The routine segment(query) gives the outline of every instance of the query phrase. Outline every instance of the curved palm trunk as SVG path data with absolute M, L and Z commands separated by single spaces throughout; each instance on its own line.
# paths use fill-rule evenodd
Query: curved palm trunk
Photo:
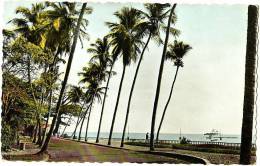
M 118 92 L 117 99 L 114 112 L 113 115 L 112 123 L 111 126 L 109 135 L 108 144 L 109 145 L 111 145 L 111 141 L 113 130 L 115 120 L 118 106 L 120 97 L 121 91 L 122 86 L 125 73 L 125 69 L 126 67 L 124 64 L 123 69 L 123 70 L 120 83 Z
M 46 136 L 47 131 L 48 123 L 50 116 L 51 111 L 52 97 L 52 90 L 51 88 L 50 93 L 48 104 L 48 114 L 47 119 L 45 125 L 45 127 L 42 140 L 40 144 L 41 145 L 42 145 L 44 140 Z
M 171 99 L 172 94 L 174 85 L 176 80 L 179 68 L 179 66 L 177 66 L 176 72 L 174 78 L 171 88 L 171 90 L 166 104 L 161 118 L 157 133 L 156 141 L 157 143 L 159 139 L 159 135 L 160 131 L 164 118 L 167 108 Z
M 59 113 L 56 120 L 55 129 L 54 127 L 53 135 L 57 135 L 58 133 L 58 132 L 60 125 L 62 122 L 61 114 Z
M 75 128 L 71 136 L 72 137 L 74 138 L 72 139 L 76 139 L 76 136 L 75 136 L 78 126 L 80 123 L 82 119 L 81 115 L 83 114 L 82 110 L 84 107 L 86 103 L 87 102 L 84 102 L 81 108 L 81 110 L 77 120 Z
M 50 130 L 42 147 L 39 153 L 42 153 L 46 151 L 48 147 L 49 142 L 52 135 L 52 133 L 54 129 L 56 120 L 59 113 L 59 111 L 62 99 L 65 89 L 68 79 L 73 58 L 73 57 L 75 50 L 80 29 L 80 24 L 83 17 L 84 13 L 87 3 L 83 3 L 77 23 L 77 26 L 74 33 L 73 43 L 71 48 L 71 52 L 70 53 L 66 70 L 63 82 L 62 81 L 62 86 L 58 100 L 55 110 L 56 115 L 55 113 L 53 120 L 52 119 L 52 124 Z
M 240 164 L 244 164 L 248 165 L 250 164 L 251 156 L 252 138 L 253 122 L 254 107 L 255 95 L 255 77 L 256 59 L 257 39 L 258 14 L 258 10 L 257 6 L 249 5 L 248 10 L 248 19 L 247 40 L 246 60 L 245 69 L 245 77 L 244 98 L 243 112 L 242 129 L 241 138 L 240 159 Z
M 135 73 L 133 82 L 131 88 L 129 97 L 128 102 L 126 115 L 125 120 L 123 131 L 121 142 L 121 145 L 119 146 L 123 147 L 124 145 L 124 141 L 126 128 L 128 120 L 128 119 L 130 108 L 131 101 L 133 92 L 135 85 L 136 80 L 139 70 L 139 68 L 141 64 L 142 58 L 143 60 L 143 55 L 147 47 L 151 37 L 151 33 L 150 33 L 146 43 L 144 47 L 140 56 L 140 57 Z
M 91 106 L 89 113 L 87 121 L 87 123 L 85 135 L 85 143 L 87 141 L 87 137 L 89 124 L 91 114 L 92 108 Z
M 161 60 L 159 72 L 157 84 L 157 86 L 155 98 L 153 110 L 152 117 L 151 128 L 150 145 L 150 150 L 153 151 L 154 149 L 154 132 L 156 116 L 157 109 L 159 97 L 160 91 L 161 80 L 163 71 L 165 57 L 168 43 L 169 33 L 170 26 L 171 22 L 171 17 L 172 19 L 173 12 L 176 6 L 176 4 L 174 4 L 171 10 L 170 15 L 168 21 L 167 29 L 166 34 L 164 45 L 164 47 Z
M 101 112 L 99 123 L 99 125 L 96 139 L 96 143 L 99 143 L 99 138 L 101 127 L 101 126 L 103 115 L 104 108 L 107 94 L 108 87 L 110 80 L 111 74 L 113 67 L 114 63 L 113 63 L 110 69 L 108 78 L 106 86 L 105 94 L 104 94 L 102 107 Z
M 72 118 L 72 114 L 69 118 L 69 119 L 66 124 L 64 128 L 62 133 L 61 134 L 62 137 L 66 129 Z
M 82 120 L 79 133 L 78 137 L 78 141 L 80 141 L 81 137 L 81 133 L 83 126 L 86 116 L 86 114 L 87 114 L 89 109 L 92 105 L 93 100 L 90 105 L 88 107 L 82 119 Z

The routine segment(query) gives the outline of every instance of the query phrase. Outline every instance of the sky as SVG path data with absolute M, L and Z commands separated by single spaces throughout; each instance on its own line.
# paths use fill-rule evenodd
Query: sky
M 192 49 L 184 58 L 184 67 L 179 70 L 172 97 L 161 129 L 161 133 L 178 133 L 180 129 L 185 133 L 194 133 L 201 134 L 214 129 L 220 130 L 223 134 L 240 134 L 241 130 L 243 105 L 244 80 L 247 24 L 247 5 L 188 5 L 182 4 L 177 6 L 175 12 L 178 18 L 175 28 L 181 30 L 181 34 L 177 39 L 191 45 Z M 128 123 L 129 132 L 150 132 L 152 113 L 159 68 L 163 47 L 158 45 L 151 41 L 144 55 L 137 79 L 134 91 Z M 143 9 L 143 5 L 139 3 L 92 3 L 87 4 L 93 8 L 93 14 L 84 16 L 89 20 L 89 25 L 87 31 L 90 36 L 90 41 L 84 40 L 84 49 L 81 48 L 80 42 L 78 42 L 74 57 L 68 82 L 77 86 L 80 79 L 77 73 L 87 64 L 91 55 L 86 51 L 90 43 L 95 41 L 98 37 L 101 38 L 110 31 L 104 24 L 105 21 L 116 21 L 113 13 L 125 6 Z M 122 71 L 122 59 L 119 59 L 114 68 L 117 74 L 111 78 L 106 102 L 101 130 L 103 132 L 109 132 L 116 100 L 118 88 Z M 114 128 L 114 132 L 122 132 L 128 98 L 136 66 L 136 64 L 132 64 L 131 66 L 127 67 Z M 156 130 L 169 94 L 176 68 L 173 64 L 173 62 L 165 62 L 157 115 L 156 120 Z M 15 16 L 15 8 L 19 6 L 24 6 L 29 7 L 32 1 L 15 2 L 11 1 L 4 4 L 4 27 L 11 27 L 6 23 Z M 90 120 L 89 132 L 93 132 L 97 131 L 101 108 L 101 103 L 95 103 L 93 109 Z M 68 127 L 67 131 L 73 131 L 74 125 Z M 65 65 L 60 68 L 64 71 Z M 168 40 L 172 42 L 174 38 Z

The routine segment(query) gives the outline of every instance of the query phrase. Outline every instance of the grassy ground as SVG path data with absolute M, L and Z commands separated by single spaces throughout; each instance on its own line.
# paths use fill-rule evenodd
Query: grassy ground
M 120 163 L 124 162 L 139 163 L 179 163 L 188 164 L 188 162 L 181 160 L 180 160 L 173 158 L 156 155 L 141 153 L 128 150 L 118 149 L 94 145 L 91 145 L 68 140 L 65 140 L 53 139 L 50 144 L 48 150 L 50 157 L 49 161 L 56 161 L 79 162 L 116 162 Z

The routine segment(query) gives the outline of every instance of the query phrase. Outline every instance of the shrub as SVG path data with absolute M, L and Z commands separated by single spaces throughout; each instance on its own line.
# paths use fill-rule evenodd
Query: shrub
M 5 123 L 7 122 L 2 121 L 1 137 L 1 141 L 2 143 L 1 147 L 1 151 L 6 151 L 10 149 L 11 149 L 11 147 L 15 142 L 15 130 L 11 128 L 11 126 L 7 124 Z
M 187 137 L 182 137 L 180 141 L 180 144 L 187 144 L 191 141 L 186 138 Z

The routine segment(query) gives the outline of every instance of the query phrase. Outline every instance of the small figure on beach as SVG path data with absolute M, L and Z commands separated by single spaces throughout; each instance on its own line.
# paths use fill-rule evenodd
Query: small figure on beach
M 146 139 L 145 139 L 147 143 L 149 139 L 149 133 L 147 131 L 146 135 Z

